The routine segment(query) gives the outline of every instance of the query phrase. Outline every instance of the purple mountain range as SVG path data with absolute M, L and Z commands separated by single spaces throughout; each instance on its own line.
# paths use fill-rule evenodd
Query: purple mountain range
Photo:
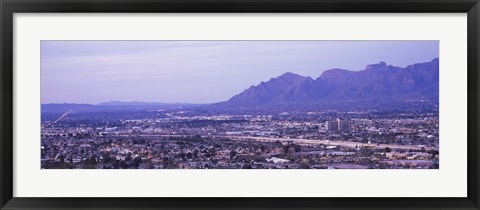
M 379 63 L 366 66 L 365 70 L 357 71 L 352 71 L 341 69 L 333 69 L 325 71 L 319 77 L 315 79 L 288 72 L 270 80 L 251 87 L 221 104 L 232 106 L 256 105 L 289 102 L 295 102 L 317 100 L 348 100 L 350 101 L 389 98 L 411 100 L 429 100 L 438 104 L 439 90 L 439 59 L 437 58 L 429 62 L 413 64 L 404 68 L 388 65 L 384 62 Z

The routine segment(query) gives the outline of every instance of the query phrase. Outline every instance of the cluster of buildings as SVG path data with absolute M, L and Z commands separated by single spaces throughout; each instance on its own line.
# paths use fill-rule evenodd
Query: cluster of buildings
M 343 119 L 335 119 L 337 120 L 330 121 L 326 121 L 326 129 L 327 131 L 336 132 L 350 132 L 351 130 L 351 124 L 350 120 Z
M 276 115 L 204 115 L 190 111 L 170 112 L 161 110 L 157 112 L 119 113 L 98 113 L 91 117 L 92 121 L 85 121 L 89 114 L 70 112 L 66 115 L 62 115 L 60 120 L 42 122 L 42 135 L 41 162 L 42 168 L 89 168 L 106 169 L 129 168 L 152 169 L 181 169 L 228 168 L 232 169 L 251 168 L 255 169 L 270 168 L 288 169 L 301 168 L 357 168 L 439 168 L 439 147 L 438 114 L 401 114 L 343 113 L 336 117 L 329 113 L 283 113 Z M 124 119 L 130 115 L 136 118 Z

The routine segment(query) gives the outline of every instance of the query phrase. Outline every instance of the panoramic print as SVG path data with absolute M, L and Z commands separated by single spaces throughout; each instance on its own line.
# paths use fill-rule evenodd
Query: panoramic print
M 439 41 L 433 41 L 88 41 L 41 41 L 41 163 L 41 169 L 323 169 L 439 169 Z

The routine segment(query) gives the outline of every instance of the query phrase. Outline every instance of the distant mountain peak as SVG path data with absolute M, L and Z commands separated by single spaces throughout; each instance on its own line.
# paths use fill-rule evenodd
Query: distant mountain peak
M 290 72 L 286 72 L 279 76 L 280 77 L 304 77 L 302 76 L 301 75 Z
M 388 67 L 386 63 L 382 61 L 383 62 L 380 62 L 376 64 L 371 64 L 366 66 L 365 70 L 387 70 Z
M 278 79 L 295 80 L 301 80 L 310 79 L 308 78 L 312 79 L 310 77 L 306 77 L 301 75 L 290 72 L 287 72 L 275 78 Z
M 325 70 L 317 79 L 317 80 L 328 79 L 335 79 L 339 77 L 342 77 L 351 73 L 353 72 L 348 70 L 337 68 L 332 68 L 334 69 Z

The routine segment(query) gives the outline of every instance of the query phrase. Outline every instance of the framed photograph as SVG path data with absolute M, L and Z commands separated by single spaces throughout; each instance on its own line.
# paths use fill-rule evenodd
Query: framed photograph
M 455 1 L 451 0 L 377 1 L 366 0 L 312 1 L 267 0 L 249 1 L 184 0 L 179 1 L 157 0 L 138 1 L 122 0 L 65 1 L 61 0 L 17 1 L 1 0 L 1 84 L 0 209 L 355 209 L 479 209 L 478 83 L 479 79 L 479 0 Z

